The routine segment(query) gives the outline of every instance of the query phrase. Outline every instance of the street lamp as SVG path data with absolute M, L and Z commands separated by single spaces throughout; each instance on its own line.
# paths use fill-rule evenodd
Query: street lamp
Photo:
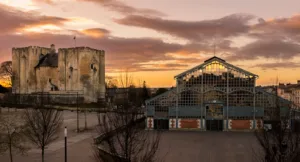
M 66 126 L 64 130 L 65 142 L 65 162 L 67 162 L 67 128 Z

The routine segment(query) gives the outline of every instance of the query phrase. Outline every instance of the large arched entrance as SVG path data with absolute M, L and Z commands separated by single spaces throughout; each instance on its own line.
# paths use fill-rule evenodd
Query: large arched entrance
M 223 131 L 223 117 L 224 119 L 223 111 L 224 107 L 222 102 L 214 100 L 213 101 L 205 103 L 205 113 L 206 123 L 206 130 L 211 131 Z

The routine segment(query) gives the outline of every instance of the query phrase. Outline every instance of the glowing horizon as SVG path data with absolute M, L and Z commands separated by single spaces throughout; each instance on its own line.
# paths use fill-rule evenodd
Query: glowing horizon
M 260 76 L 256 83 L 260 85 L 272 85 L 278 77 L 280 82 L 293 83 L 300 79 L 300 75 L 296 72 L 300 70 L 300 14 L 295 0 L 289 0 L 289 3 L 285 2 L 261 1 L 257 0 L 243 2 L 236 0 L 231 0 L 231 4 L 220 0 L 205 1 L 205 2 L 189 0 L 184 2 L 177 0 L 172 3 L 166 0 L 154 3 L 150 0 L 139 1 L 135 0 L 113 0 L 109 1 L 83 0 L 0 0 L 0 20 L 5 23 L 1 23 L 0 38 L 1 42 L 0 49 L 0 62 L 11 60 L 11 48 L 16 47 L 39 46 L 48 47 L 53 43 L 58 48 L 67 48 L 75 46 L 73 38 L 75 35 L 77 46 L 87 46 L 106 51 L 106 76 L 116 76 L 126 68 L 138 80 L 145 80 L 150 87 L 170 87 L 175 85 L 174 76 L 182 72 L 200 64 L 205 60 L 215 55 L 238 67 L 256 74 Z M 178 11 L 177 5 L 181 6 L 181 12 Z M 288 6 L 288 11 L 281 6 Z M 267 5 L 269 10 L 264 10 Z M 272 7 L 268 4 L 272 2 Z

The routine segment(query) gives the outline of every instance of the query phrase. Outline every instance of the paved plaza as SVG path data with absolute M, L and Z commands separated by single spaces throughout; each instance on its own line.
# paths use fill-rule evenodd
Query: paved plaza
M 253 150 L 258 150 L 254 148 L 257 147 L 256 140 L 253 133 L 234 132 L 197 132 L 175 131 L 170 131 L 164 133 L 161 140 L 161 147 L 157 155 L 167 162 L 172 162 L 176 161 L 181 162 L 183 161 L 188 162 L 192 162 L 196 161 L 201 162 L 250 162 L 254 161 Z M 257 151 L 254 152 L 257 153 Z
M 232 132 L 211 132 L 189 131 L 165 131 L 162 136 L 159 150 L 157 156 L 162 160 L 166 162 L 192 162 L 196 161 L 211 162 L 233 162 L 238 161 L 249 162 L 253 162 L 253 152 L 256 142 L 255 138 L 252 133 Z M 76 133 L 76 112 L 64 111 L 64 126 L 68 126 L 69 130 L 68 147 L 68 161 L 73 162 L 94 162 L 92 146 L 93 139 L 97 134 L 95 130 L 87 131 L 89 132 Z M 64 137 L 62 132 L 59 139 L 48 147 L 45 154 L 45 162 L 64 161 Z M 34 148 L 25 155 L 15 155 L 14 162 L 37 162 L 41 160 L 40 150 Z M 97 118 L 96 113 L 88 113 L 88 127 L 92 129 L 96 126 L 98 121 Z M 84 129 L 84 116 L 82 112 L 80 116 L 80 127 Z M 9 160 L 7 155 L 0 155 L 0 161 L 5 162 Z

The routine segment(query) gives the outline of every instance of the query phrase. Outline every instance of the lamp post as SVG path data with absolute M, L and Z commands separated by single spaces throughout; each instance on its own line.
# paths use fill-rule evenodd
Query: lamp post
M 67 162 L 67 128 L 66 126 L 64 130 L 65 142 L 65 162 Z

